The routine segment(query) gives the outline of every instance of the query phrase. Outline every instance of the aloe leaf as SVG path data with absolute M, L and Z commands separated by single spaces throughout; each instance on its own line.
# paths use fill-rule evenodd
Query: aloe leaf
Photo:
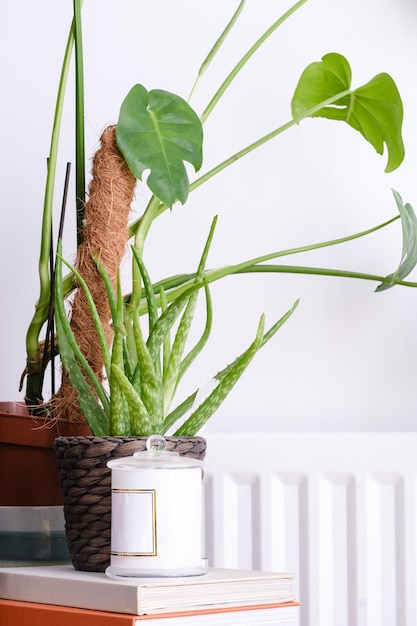
M 110 361 L 111 359 L 110 352 L 103 326 L 100 319 L 94 300 L 86 282 L 78 271 L 64 259 L 61 259 L 63 263 L 67 266 L 76 278 L 85 295 L 96 331 L 102 353 L 104 365 L 108 376 L 110 372 Z
M 137 368 L 137 359 L 136 348 L 133 329 L 132 318 L 131 311 L 127 305 L 123 297 L 123 309 L 124 343 L 124 352 L 125 374 L 131 379 L 134 375 L 134 373 Z
M 248 349 L 225 368 L 217 373 L 214 378 L 219 383 L 210 394 L 175 433 L 176 436 L 192 436 L 201 429 L 206 422 L 222 403 L 245 370 L 254 356 L 276 333 L 289 318 L 293 314 L 299 303 L 298 299 L 294 304 L 265 334 L 263 333 L 264 323 L 264 316 L 262 316 L 258 327 L 258 331 L 255 340 Z M 186 401 L 197 398 L 198 389 Z M 170 426 L 175 421 L 169 420 L 169 415 L 166 421 Z M 175 418 L 179 419 L 180 415 Z
M 124 369 L 124 338 L 125 332 L 123 324 L 123 300 L 121 290 L 120 277 L 118 273 L 117 282 L 117 301 L 116 316 L 113 320 L 113 329 L 114 333 L 111 357 L 111 367 L 109 376 L 110 394 L 110 429 L 111 435 L 126 436 L 130 434 L 130 419 L 128 406 L 117 379 L 114 375 L 114 366 Z
M 172 347 L 168 366 L 164 378 L 164 413 L 167 412 L 174 396 L 178 382 L 178 377 L 181 360 L 192 323 L 196 307 L 197 294 L 193 293 L 189 298 L 177 329 Z
M 147 344 L 154 361 L 163 342 L 166 336 L 178 318 L 187 303 L 190 296 L 197 290 L 205 286 L 203 283 L 197 283 L 188 287 L 183 291 L 170 303 L 168 307 L 161 315 L 158 319 L 147 340 Z
M 171 351 L 171 339 L 170 332 L 168 332 L 165 337 L 162 345 L 163 349 L 162 368 L 163 374 L 164 378 L 168 367 Z M 168 305 L 165 290 L 161 286 L 159 290 L 161 313 L 162 313 L 167 309 Z
M 199 340 L 183 360 L 180 365 L 177 384 L 178 384 L 187 370 L 205 346 L 211 333 L 213 314 L 211 297 L 209 288 L 205 285 L 206 305 L 206 321 L 204 330 Z
M 306 115 L 344 121 L 361 133 L 366 140 L 372 144 L 378 154 L 383 154 L 385 143 L 388 153 L 388 159 L 385 171 L 390 172 L 398 168 L 404 158 L 404 147 L 401 133 L 403 117 L 402 101 L 394 80 L 386 73 L 378 74 L 363 86 L 351 91 L 351 68 L 345 57 L 336 53 L 330 53 L 323 56 L 321 61 L 312 63 L 303 71 L 294 93 L 291 105 L 293 118 L 302 118 Z M 341 94 L 339 98 L 326 105 L 325 101 Z M 310 114 L 309 111 L 322 103 L 323 107 Z
M 296 300 L 292 307 L 265 333 L 262 339 L 261 347 L 263 347 L 276 333 L 291 316 L 294 312 L 299 304 L 299 300 Z M 222 370 L 217 373 L 214 378 L 219 381 L 223 379 L 233 368 L 237 362 L 241 359 L 243 355 L 240 355 L 231 363 Z
M 129 409 L 125 396 L 114 374 L 114 368 L 116 366 L 113 362 L 111 367 L 110 386 L 110 436 L 127 436 L 131 435 L 131 431 Z
M 117 316 L 117 302 L 116 295 L 114 291 L 112 282 L 107 272 L 104 267 L 99 260 L 97 254 L 93 253 L 92 257 L 95 264 L 97 268 L 106 290 L 106 293 L 111 313 L 112 319 L 115 320 Z
M 123 393 L 129 406 L 131 419 L 131 430 L 130 435 L 139 436 L 144 436 L 154 434 L 153 425 L 143 401 L 121 369 L 114 363 L 112 366 L 112 375 Z
M 206 322 L 204 330 L 199 340 L 196 344 L 183 360 L 180 365 L 177 382 L 177 386 L 189 367 L 204 347 L 210 335 L 212 324 L 212 306 L 210 293 L 208 287 L 205 287 L 206 299 Z M 191 409 L 199 390 L 197 390 L 173 410 L 169 415 L 165 417 L 163 428 L 163 432 L 165 432 L 184 415 L 187 411 Z
M 123 355 L 124 371 L 131 381 L 137 367 L 137 359 L 136 348 L 131 317 L 125 305 L 124 297 L 122 301 L 123 313 Z
M 101 384 L 98 380 L 87 360 L 81 351 L 72 331 L 66 314 L 63 297 L 62 288 L 62 269 L 61 244 L 59 241 L 56 262 L 56 297 L 55 308 L 57 313 L 60 317 L 61 325 L 74 356 L 91 382 L 103 405 L 107 408 L 108 402 L 106 394 Z
M 59 313 L 56 317 L 56 327 L 60 353 L 61 362 L 71 384 L 77 392 L 77 399 L 86 420 L 94 436 L 107 436 L 109 432 L 109 417 L 97 401 L 97 399 L 93 393 L 76 361 L 63 327 Z
M 173 424 L 174 424 L 185 415 L 185 413 L 191 409 L 194 403 L 197 396 L 199 390 L 197 390 L 191 394 L 167 416 L 164 421 L 162 434 L 166 433 Z
M 146 405 L 151 412 L 153 422 L 158 425 L 162 422 L 163 416 L 162 367 L 160 360 L 160 344 L 154 349 L 148 350 L 148 345 L 142 345 L 143 340 L 138 314 L 135 320 L 137 310 L 136 307 L 130 316 L 133 321 L 133 332 L 138 362 L 137 367 L 134 387 L 142 393 L 142 368 L 145 368 L 146 375 L 143 391 L 145 395 L 144 399 Z M 151 334 L 159 318 L 155 294 L 149 275 L 138 250 L 132 246 L 133 257 L 143 282 L 145 291 L 148 316 L 149 335 Z M 162 343 L 166 345 L 168 340 L 169 331 L 163 338 Z M 140 379 L 140 387 L 137 385 Z
M 158 367 L 154 362 L 144 339 L 141 329 L 139 315 L 136 310 L 133 314 L 133 325 L 138 361 L 138 368 L 140 372 L 141 390 L 141 398 L 146 408 L 155 433 L 159 431 L 163 421 L 163 392 L 162 379 Z
M 146 183 L 155 196 L 171 209 L 175 201 L 185 202 L 188 195 L 189 181 L 184 162 L 190 163 L 197 172 L 202 165 L 202 145 L 203 135 L 201 122 L 195 112 L 181 97 L 163 90 L 152 90 L 148 92 L 143 85 L 137 84 L 130 91 L 124 100 L 121 107 L 116 132 L 117 143 L 133 174 L 141 181 L 144 170 L 150 170 Z
M 403 241 L 402 254 L 400 264 L 395 272 L 386 277 L 390 281 L 381 283 L 376 289 L 377 292 L 383 291 L 395 285 L 400 280 L 404 280 L 416 266 L 417 262 L 417 218 L 412 207 L 408 202 L 405 206 L 399 193 L 393 189 L 393 193 L 401 218 Z
M 191 294 L 187 303 L 176 332 L 174 341 L 172 346 L 170 358 L 167 370 L 164 379 L 164 412 L 167 412 L 174 396 L 178 385 L 181 361 L 189 334 L 194 316 L 198 297 L 198 290 Z M 217 216 L 215 216 L 212 222 L 199 264 L 195 279 L 195 283 L 202 282 L 204 275 L 204 271 L 210 247 L 212 242 L 217 221 Z
M 151 332 L 158 319 L 158 313 L 156 301 L 155 294 L 149 275 L 141 257 L 137 249 L 132 245 L 132 251 L 134 259 L 138 267 L 143 281 L 145 292 L 147 304 L 147 308 L 149 321 L 149 332 Z
M 58 344 L 63 365 L 68 371 L 71 384 L 76 390 L 80 399 L 85 395 L 87 411 L 86 418 L 93 432 L 104 434 L 103 430 L 109 432 L 109 423 L 107 415 L 109 408 L 109 403 L 107 395 L 78 346 L 68 320 L 64 302 L 62 278 L 62 242 L 61 239 L 58 243 L 56 262 L 55 291 L 55 308 L 57 328 Z M 85 375 L 89 379 L 101 402 L 103 411 L 85 379 Z M 98 410 L 92 408 L 95 401 Z
M 221 379 L 216 387 L 174 434 L 176 436 L 194 436 L 202 427 L 222 403 L 241 376 L 262 344 L 264 325 L 264 316 L 262 314 L 258 327 L 256 338 L 246 351 L 234 363 L 233 368 L 228 371 Z
M 136 392 L 140 395 L 141 393 L 141 384 L 140 369 L 138 365 L 137 365 L 132 375 L 129 379 L 132 385 Z

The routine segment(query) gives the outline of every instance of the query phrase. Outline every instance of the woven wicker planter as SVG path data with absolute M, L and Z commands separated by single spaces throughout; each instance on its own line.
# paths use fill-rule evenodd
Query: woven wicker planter
M 130 456 L 135 452 L 145 450 L 147 437 L 60 437 L 55 440 L 54 445 L 59 471 L 59 477 L 64 501 L 65 531 L 71 560 L 74 568 L 81 571 L 102 572 L 110 565 L 111 521 L 111 470 L 106 466 L 109 459 Z M 204 459 L 206 447 L 206 440 L 200 437 L 187 438 L 167 437 L 167 450 L 173 450 L 184 456 L 193 458 Z

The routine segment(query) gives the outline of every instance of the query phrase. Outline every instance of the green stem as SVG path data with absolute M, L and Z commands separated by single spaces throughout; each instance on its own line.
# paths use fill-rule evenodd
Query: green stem
M 200 82 L 202 77 L 206 71 L 221 47 L 241 13 L 244 7 L 246 0 L 242 0 L 239 5 L 237 9 L 229 22 L 226 26 L 219 38 L 218 38 L 207 56 L 204 60 L 200 67 L 197 78 L 192 88 L 188 101 L 190 103 L 195 93 Z
M 73 4 L 74 8 L 75 42 L 75 62 L 76 112 L 75 122 L 76 158 L 76 201 L 77 247 L 82 243 L 83 224 L 85 209 L 85 141 L 84 118 L 84 80 L 81 12 L 82 0 L 74 0 Z
M 290 128 L 297 125 L 306 118 L 311 117 L 320 110 L 325 107 L 334 103 L 344 97 L 351 94 L 351 90 L 345 90 L 330 98 L 320 103 L 308 110 L 301 116 L 296 117 L 240 150 L 207 172 L 202 176 L 189 185 L 189 191 L 191 192 L 240 159 Z M 131 232 L 137 235 L 140 230 L 139 241 L 143 250 L 143 244 L 152 221 L 168 208 L 153 196 L 146 211 L 150 210 L 151 203 L 153 203 L 152 210 L 145 219 L 146 213 L 140 218 L 130 225 Z M 146 220 L 144 226 L 142 226 L 142 220 Z
M 292 127 L 298 124 L 305 119 L 312 116 L 320 110 L 325 107 L 332 104 L 346 96 L 350 95 L 351 90 L 345 90 L 330 98 L 322 102 L 308 110 L 301 116 L 296 117 L 262 137 L 256 141 L 237 152 L 202 176 L 192 183 L 189 188 L 190 192 L 198 187 L 241 158 Z
M 322 268 L 303 266 L 275 265 L 269 265 L 258 263 L 252 263 L 248 262 L 237 265 L 233 265 L 209 270 L 205 273 L 205 283 L 208 284 L 215 282 L 227 276 L 249 273 L 279 273 L 315 275 L 352 278 L 389 284 L 394 285 L 412 287 L 417 288 L 417 282 L 396 279 L 389 276 L 383 276 L 346 270 L 340 270 L 329 268 Z M 194 275 L 191 278 L 175 289 L 166 293 L 166 298 L 169 303 L 182 295 L 193 283 Z M 146 313 L 146 304 L 142 303 L 139 309 L 140 316 Z
M 154 219 L 164 211 L 167 207 L 161 204 L 160 200 L 153 195 L 145 211 L 137 224 L 137 229 L 136 227 L 134 246 L 140 257 L 143 257 L 143 251 L 147 235 Z M 132 267 L 132 294 L 130 303 L 134 309 L 136 308 L 141 298 L 141 289 L 142 281 L 139 269 L 137 263 L 133 260 Z
M 29 403 L 40 398 L 42 390 L 40 386 L 41 376 L 40 370 L 41 366 L 41 360 L 39 352 L 39 341 L 40 333 L 48 315 L 51 285 L 50 285 L 49 262 L 53 201 L 60 131 L 66 86 L 74 42 L 74 22 L 73 20 L 69 33 L 62 66 L 56 102 L 48 163 L 44 200 L 41 236 L 41 244 L 38 268 L 40 283 L 40 291 L 38 300 L 35 306 L 35 312 L 30 324 L 26 335 L 27 369 L 26 397 Z
M 260 264 L 247 267 L 241 270 L 237 270 L 234 274 L 245 273 L 261 273 L 266 272 L 310 275 L 327 276 L 349 278 L 392 284 L 417 288 L 417 282 L 401 280 L 396 280 L 386 276 L 384 277 L 377 275 L 346 270 L 342 270 L 304 266 L 270 265 L 264 265 Z
M 200 118 L 203 124 L 222 96 L 236 76 L 253 55 L 272 33 L 308 0 L 300 0 L 278 19 L 255 43 L 242 58 L 235 67 L 222 84 L 202 114 Z M 193 190 L 246 154 L 250 152 L 279 134 L 298 123 L 303 119 L 308 116 L 310 112 L 307 112 L 305 116 L 292 121 L 269 134 L 235 154 L 225 161 L 214 168 L 190 185 L 189 191 Z M 190 101 L 195 91 L 202 76 L 218 51 L 221 45 L 239 16 L 243 8 L 245 0 L 242 0 L 231 20 L 219 38 L 202 64 L 199 71 L 198 76 L 189 96 Z M 164 212 L 168 207 L 160 204 L 158 209 L 152 214 L 152 220 Z M 142 217 L 131 225 L 131 231 L 135 233 L 141 228 Z M 318 110 L 327 104 L 333 102 L 346 94 L 342 93 L 336 98 L 332 98 L 319 106 L 314 108 L 314 111 Z M 143 231 L 145 238 L 149 229 L 150 223 Z
M 379 230 L 391 224 L 401 217 L 396 215 L 395 217 L 370 229 L 341 238 L 295 248 L 274 252 L 254 258 L 238 264 L 207 270 L 204 275 L 205 284 L 209 284 L 227 276 L 242 273 L 249 273 L 266 271 L 284 273 L 308 273 L 332 276 L 350 277 L 359 279 L 376 281 L 404 286 L 417 287 L 417 283 L 372 274 L 322 268 L 305 268 L 296 266 L 274 265 L 266 266 L 262 264 L 273 259 L 306 252 L 337 245 L 363 237 Z M 173 288 L 168 290 L 164 281 L 158 282 L 158 289 L 164 286 L 167 302 L 172 302 L 191 286 L 195 278 L 195 274 L 172 277 Z M 146 304 L 142 303 L 140 307 L 140 314 L 144 314 L 146 310 Z
M 272 35 L 275 30 L 303 5 L 309 0 L 300 0 L 295 4 L 270 26 L 267 30 L 255 43 L 242 58 L 237 64 L 222 84 L 209 103 L 201 116 L 202 123 L 204 123 L 228 87 L 244 66 L 264 42 Z

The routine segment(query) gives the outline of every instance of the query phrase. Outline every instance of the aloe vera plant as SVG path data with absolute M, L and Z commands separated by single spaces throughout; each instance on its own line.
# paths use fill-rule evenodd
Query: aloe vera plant
M 100 254 L 95 258 L 99 279 L 104 284 L 111 313 L 113 335 L 110 347 L 92 294 L 82 275 L 64 260 L 61 242 L 58 249 L 55 276 L 55 311 L 59 353 L 64 369 L 77 392 L 80 408 L 95 434 L 142 435 L 171 432 L 180 435 L 192 435 L 199 431 L 225 398 L 256 354 L 294 312 L 297 301 L 267 331 L 263 314 L 247 349 L 230 364 L 213 376 L 217 384 L 200 405 L 195 406 L 198 389 L 175 407 L 176 392 L 183 377 L 208 340 L 212 324 L 211 283 L 233 274 L 258 272 L 297 273 L 342 276 L 379 282 L 378 291 L 396 285 L 417 286 L 404 280 L 417 262 L 417 223 L 412 207 L 403 203 L 399 193 L 393 192 L 399 215 L 373 228 L 336 240 L 315 243 L 305 247 L 276 251 L 232 265 L 212 269 L 207 266 L 216 219 L 212 226 L 197 268 L 188 274 L 168 277 L 154 284 L 144 261 L 146 240 L 151 226 L 159 216 L 178 202 L 185 203 L 189 194 L 241 158 L 308 118 L 321 117 L 346 123 L 361 134 L 380 155 L 387 151 L 386 172 L 398 168 L 405 157 L 401 131 L 403 114 L 401 98 L 394 81 L 387 73 L 379 74 L 364 85 L 353 89 L 350 64 L 341 54 L 330 53 L 309 65 L 301 75 L 291 101 L 291 119 L 240 150 L 210 170 L 189 180 L 187 162 L 198 172 L 203 165 L 203 127 L 207 119 L 233 80 L 259 48 L 306 0 L 299 0 L 258 39 L 223 82 L 201 114 L 195 112 L 184 98 L 163 90 L 148 90 L 139 83 L 130 90 L 121 106 L 116 132 L 118 148 L 134 176 L 140 180 L 145 176 L 152 196 L 142 216 L 129 226 L 132 237 L 132 286 L 129 294 L 122 294 L 120 279 L 115 286 L 100 261 Z M 403 250 L 400 265 L 389 277 L 323 268 L 277 264 L 277 259 L 306 251 L 335 245 L 370 234 L 388 225 L 401 218 L 403 233 Z M 38 305 L 27 335 L 27 402 L 34 405 L 42 395 L 39 386 L 42 356 L 39 346 L 39 333 L 47 317 L 52 275 L 48 272 L 45 252 L 49 245 L 52 206 L 50 198 L 55 169 L 58 123 L 54 123 L 46 193 L 41 258 L 41 290 Z M 83 136 L 83 76 L 81 22 L 81 0 L 74 0 L 74 18 L 69 37 L 58 98 L 56 120 L 60 117 L 70 52 L 74 41 L 76 50 L 77 120 L 77 190 L 79 223 L 82 223 L 85 160 Z M 78 346 L 66 314 L 65 299 L 76 283 L 85 294 L 103 357 L 105 375 L 103 379 L 94 372 Z M 204 293 L 206 304 L 206 323 L 201 337 L 187 353 L 188 340 L 198 295 Z M 204 73 L 244 8 L 243 0 L 203 63 L 192 91 L 193 96 Z M 63 275 L 63 265 L 70 273 Z

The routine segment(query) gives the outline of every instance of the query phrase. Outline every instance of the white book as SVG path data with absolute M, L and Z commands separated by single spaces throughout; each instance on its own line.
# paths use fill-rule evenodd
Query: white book
M 0 598 L 4 599 L 56 605 L 85 609 L 140 615 L 149 614 L 159 614 L 215 608 L 227 608 L 264 605 L 290 602 L 294 600 L 292 574 L 245 570 L 208 568 L 207 573 L 199 576 L 160 578 L 130 578 L 114 580 L 101 573 L 79 572 L 70 565 L 53 566 L 0 568 Z

